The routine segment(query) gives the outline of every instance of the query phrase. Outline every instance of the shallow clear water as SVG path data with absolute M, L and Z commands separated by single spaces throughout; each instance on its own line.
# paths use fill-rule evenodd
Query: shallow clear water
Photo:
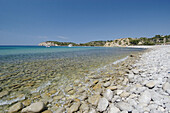
M 102 47 L 52 47 L 48 48 L 40 46 L 0 46 L 0 87 L 3 88 L 1 92 L 8 91 L 8 95 L 3 96 L 0 102 L 0 107 L 5 105 L 14 102 L 10 100 L 18 100 L 18 95 L 22 95 L 27 98 L 31 98 L 32 94 L 37 92 L 41 94 L 42 93 L 49 89 L 62 89 L 69 85 L 77 79 L 81 80 L 83 82 L 85 77 L 92 71 L 103 69 L 101 68 L 105 66 L 112 63 L 117 60 L 123 58 L 132 53 L 138 52 L 144 49 L 134 48 L 126 48 L 114 47 L 112 48 Z M 64 91 L 62 95 L 66 95 Z M 23 96 L 22 97 L 24 100 Z

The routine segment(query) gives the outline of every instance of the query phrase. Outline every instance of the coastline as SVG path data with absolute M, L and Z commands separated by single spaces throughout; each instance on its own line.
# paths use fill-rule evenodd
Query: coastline
M 164 59 L 167 58 L 166 54 L 168 46 L 159 46 L 147 49 L 143 52 L 139 52 L 138 54 L 133 54 L 129 56 L 126 60 L 110 65 L 113 67 L 106 67 L 107 71 L 101 72 L 99 74 L 95 75 L 91 72 L 85 80 L 85 84 L 81 83 L 81 81 L 77 80 L 73 83 L 78 86 L 77 95 L 67 97 L 69 101 L 66 102 L 62 105 L 57 104 L 49 107 L 50 100 L 42 100 L 38 103 L 33 104 L 40 105 L 44 105 L 41 107 L 41 111 L 44 111 L 45 105 L 49 109 L 49 113 L 64 113 L 65 111 L 68 113 L 78 112 L 82 113 L 93 113 L 104 112 L 113 113 L 126 112 L 124 113 L 131 112 L 141 113 L 144 112 L 168 112 L 169 108 L 168 109 L 169 103 L 167 102 L 169 99 L 168 94 L 169 92 L 167 80 L 168 77 L 164 71 L 168 68 L 166 67 L 164 69 L 157 64 L 157 59 L 163 66 L 164 64 L 160 57 L 164 56 Z M 156 76 L 163 73 L 165 76 L 164 81 L 160 81 L 155 76 L 153 79 L 152 75 L 157 74 Z M 57 96 L 54 97 L 60 101 L 65 101 L 65 98 Z M 70 92 L 75 88 L 71 86 L 64 89 Z M 29 110 L 27 109 L 34 106 L 30 103 L 31 105 L 27 107 L 22 110 L 24 113 L 24 110 Z M 13 106 L 17 106 L 22 103 L 16 103 L 10 108 L 11 110 Z M 155 92 L 155 87 L 159 92 L 159 89 L 162 93 Z M 156 95 L 153 99 L 151 95 Z M 82 96 L 78 98 L 78 94 Z M 162 54 L 159 53 L 163 50 Z M 161 102 L 160 99 L 164 99 Z M 155 62 L 155 64 L 150 65 Z

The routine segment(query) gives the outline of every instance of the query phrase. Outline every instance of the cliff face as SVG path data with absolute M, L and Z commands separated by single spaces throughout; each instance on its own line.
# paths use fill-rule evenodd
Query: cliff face
M 105 42 L 107 43 L 103 46 L 107 47 L 111 47 L 118 46 L 116 47 L 129 46 L 130 44 L 130 39 L 128 38 L 120 38 L 122 39 L 118 39 L 111 41 L 113 42 Z
M 58 46 L 58 44 L 54 44 L 53 42 L 43 42 L 37 45 L 42 46 Z

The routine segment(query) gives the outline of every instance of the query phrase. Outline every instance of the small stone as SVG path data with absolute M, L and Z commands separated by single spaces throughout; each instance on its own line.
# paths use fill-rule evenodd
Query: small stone
M 108 113 L 119 113 L 120 112 L 119 108 L 115 107 L 116 106 L 112 103 L 113 104 L 110 104 Z
M 41 112 L 45 107 L 44 103 L 42 102 L 38 102 L 34 103 L 27 107 L 23 109 L 22 109 L 21 113 L 26 113 L 35 112 L 36 113 L 37 112 Z
M 68 113 L 72 113 L 77 111 L 78 110 L 80 106 L 80 102 L 76 102 L 78 103 L 74 103 L 68 110 Z
M 97 110 L 101 112 L 105 111 L 109 103 L 107 99 L 105 98 L 101 98 L 99 101 L 97 109 L 99 109 Z
M 121 96 L 119 97 L 127 97 L 131 94 L 125 91 L 119 95 Z
M 122 90 L 116 90 L 116 94 L 119 95 L 124 91 Z
M 111 86 L 109 85 L 111 84 L 110 81 L 107 82 L 102 85 L 105 87 Z
M 111 100 L 113 96 L 113 91 L 109 90 L 111 89 L 106 89 L 106 90 L 103 95 L 108 101 L 112 101 Z
M 17 112 L 22 109 L 23 106 L 21 102 L 19 102 L 15 104 L 9 108 L 8 113 L 13 113 Z
M 117 89 L 119 87 L 115 86 L 111 86 L 106 89 L 108 89 L 112 90 L 112 91 Z
M 139 103 L 144 104 L 148 104 L 149 103 L 151 99 L 151 95 L 149 91 L 147 91 L 147 90 L 143 92 L 139 98 Z
M 163 89 L 164 91 L 169 93 L 170 95 L 170 83 L 166 82 L 163 86 Z
M 53 113 L 53 112 L 49 110 L 46 110 L 41 113 Z
M 133 109 L 131 105 L 127 103 L 123 102 L 119 102 L 117 105 L 119 109 L 120 107 L 120 110 L 125 111 L 131 112 Z
M 148 88 L 153 88 L 155 86 L 155 82 L 153 81 L 148 82 L 146 85 Z
M 88 102 L 93 105 L 97 106 L 98 103 L 100 98 L 102 97 L 99 95 L 94 95 L 88 98 Z

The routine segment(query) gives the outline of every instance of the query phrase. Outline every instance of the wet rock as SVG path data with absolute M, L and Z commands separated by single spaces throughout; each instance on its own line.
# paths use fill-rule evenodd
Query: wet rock
M 53 113 L 53 112 L 49 110 L 46 110 L 41 113 Z
M 7 91 L 3 91 L 1 92 L 0 93 L 0 98 L 1 98 L 9 94 L 9 92 Z
M 139 103 L 142 104 L 148 104 L 149 103 L 151 99 L 151 95 L 149 91 L 145 90 L 147 91 L 143 91 L 145 92 L 141 93 L 141 96 L 139 98 Z
M 149 88 L 153 88 L 155 86 L 156 82 L 154 81 L 150 81 L 145 85 Z
M 130 104 L 123 102 L 119 102 L 118 104 L 117 102 L 117 106 L 120 110 L 124 111 L 128 111 L 129 112 L 133 110 L 133 108 Z
M 112 101 L 111 100 L 113 96 L 113 91 L 109 90 L 111 89 L 106 89 L 106 90 L 103 95 L 108 101 Z
M 57 109 L 58 110 L 53 113 L 62 113 L 66 110 L 64 109 L 66 108 L 60 107 Z
M 72 113 L 77 111 L 78 110 L 80 106 L 80 102 L 76 102 L 78 103 L 74 103 L 68 110 L 68 113 Z
M 23 106 L 21 102 L 19 102 L 15 104 L 9 108 L 8 113 L 13 113 L 17 112 L 23 108 Z
M 32 113 L 41 112 L 45 107 L 45 106 L 43 102 L 37 102 L 35 103 L 34 103 L 27 107 L 23 109 L 22 109 L 21 113 L 27 113 L 34 112 Z
M 93 105 L 97 106 L 98 103 L 100 98 L 102 97 L 99 95 L 94 95 L 88 98 L 88 102 Z
M 119 108 L 117 108 L 113 103 L 111 104 L 110 104 L 108 113 L 119 113 L 120 112 Z
M 97 110 L 101 112 L 105 111 L 109 103 L 107 99 L 105 98 L 101 98 L 99 101 L 97 109 L 99 109 Z
M 169 93 L 170 95 L 170 83 L 166 82 L 167 83 L 163 84 L 163 90 Z

